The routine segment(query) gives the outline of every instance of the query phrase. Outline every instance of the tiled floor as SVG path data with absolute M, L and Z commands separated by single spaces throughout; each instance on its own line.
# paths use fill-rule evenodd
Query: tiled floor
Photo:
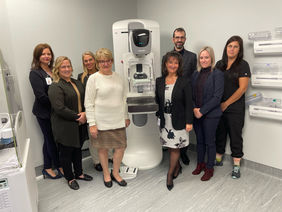
M 64 179 L 53 180 L 47 179 L 38 181 L 39 195 L 39 212 L 45 212 L 49 211 L 55 212 L 59 211 L 63 212 L 106 211 L 174 211 L 203 211 L 207 212 L 214 211 L 254 212 L 261 211 L 270 212 L 282 211 L 282 179 L 247 168 L 243 166 L 241 169 L 242 173 L 242 178 L 234 180 L 230 177 L 230 173 L 232 166 L 230 162 L 226 159 L 224 166 L 215 168 L 215 175 L 210 181 L 204 182 L 200 181 L 201 176 L 193 176 L 191 173 L 196 165 L 196 152 L 188 152 L 192 163 L 188 166 L 183 166 L 183 172 L 174 182 L 175 186 L 172 191 L 168 191 L 166 187 L 166 176 L 168 165 L 168 154 L 164 151 L 164 160 L 159 166 L 151 170 L 139 171 L 137 178 L 128 181 L 128 186 L 124 188 L 120 187 L 115 183 L 111 189 L 105 187 L 103 183 L 102 173 L 95 172 L 90 158 L 86 159 L 83 164 L 85 173 L 90 174 L 94 177 L 94 181 L 90 182 L 79 181 L 80 189 L 77 191 L 71 190 L 67 185 Z

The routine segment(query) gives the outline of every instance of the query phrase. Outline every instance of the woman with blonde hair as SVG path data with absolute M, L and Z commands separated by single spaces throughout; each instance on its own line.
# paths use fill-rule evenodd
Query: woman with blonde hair
M 99 71 L 98 70 L 96 67 L 96 62 L 94 54 L 90 51 L 87 51 L 82 54 L 83 73 L 78 74 L 78 80 L 86 87 L 87 82 L 89 77 L 93 74 Z M 94 164 L 94 168 L 98 171 L 102 171 L 102 167 L 100 163 L 98 154 L 97 149 L 92 146 L 94 145 L 89 145 L 89 150 Z M 110 159 L 111 157 L 112 159 L 112 152 L 110 149 L 108 153 Z
M 214 52 L 212 48 L 207 46 L 201 49 L 198 55 L 198 71 L 194 72 L 192 76 L 193 99 L 194 109 L 194 127 L 196 135 L 197 141 L 197 165 L 196 169 L 191 173 L 194 175 L 198 175 L 204 170 L 204 174 L 201 178 L 202 181 L 206 181 L 210 179 L 213 175 L 214 171 L 214 162 L 216 154 L 216 149 L 215 138 L 217 126 L 219 122 L 222 112 L 220 106 L 221 98 L 223 93 L 224 85 L 224 77 L 223 72 L 219 70 L 214 68 L 215 61 Z M 207 162 L 205 162 L 205 156 L 207 153 Z
M 96 67 L 96 62 L 94 54 L 90 51 L 87 51 L 83 53 L 82 56 L 83 72 L 79 74 L 78 75 L 78 79 L 86 88 L 86 84 L 88 79 L 90 75 L 96 73 L 98 71 Z
M 70 59 L 64 56 L 61 56 L 56 59 L 53 71 L 53 77 L 54 81 L 50 87 L 48 92 L 50 101 L 52 106 L 51 122 L 55 140 L 58 144 L 60 149 L 60 157 L 65 177 L 70 188 L 75 190 L 80 189 L 76 179 L 81 180 L 90 181 L 94 178 L 86 174 L 83 174 L 82 167 L 82 157 L 81 148 L 85 140 L 88 139 L 88 134 L 87 130 L 86 117 L 84 110 L 84 88 L 81 82 L 72 78 L 71 78 L 73 70 Z M 72 170 L 72 165 L 74 169 L 74 174 Z
M 97 73 L 90 76 L 86 87 L 85 104 L 86 112 L 91 138 L 91 144 L 98 149 L 99 157 L 103 169 L 104 181 L 104 185 L 109 188 L 112 187 L 112 180 L 116 182 L 121 186 L 126 186 L 127 184 L 125 180 L 123 180 L 119 174 L 119 170 L 125 149 L 127 145 L 126 140 L 126 132 L 125 128 L 129 126 L 130 122 L 128 116 L 126 100 L 126 94 L 127 90 L 122 78 L 117 73 L 112 71 L 113 59 L 111 51 L 105 48 L 101 48 L 96 51 L 95 57 L 97 61 L 97 67 L 99 71 Z M 113 162 L 113 170 L 110 174 L 108 167 L 108 149 L 114 149 Z

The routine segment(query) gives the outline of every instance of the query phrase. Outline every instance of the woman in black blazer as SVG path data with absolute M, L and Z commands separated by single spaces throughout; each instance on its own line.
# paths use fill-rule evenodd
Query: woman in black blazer
M 43 151 L 44 163 L 44 169 L 41 171 L 45 179 L 46 176 L 52 179 L 56 179 L 62 177 L 62 169 L 59 162 L 59 157 L 56 145 L 54 141 L 51 125 L 50 117 L 51 111 L 51 105 L 48 96 L 48 89 L 52 82 L 52 74 L 51 69 L 53 68 L 54 56 L 53 52 L 51 48 L 48 44 L 38 44 L 35 48 L 33 54 L 33 59 L 31 67 L 31 71 L 29 75 L 29 79 L 35 96 L 35 100 L 32 112 L 36 117 L 39 124 L 42 132 L 44 136 Z M 58 171 L 57 175 L 52 169 L 53 165 Z
M 167 187 L 170 191 L 173 187 L 173 181 L 181 172 L 182 168 L 179 161 L 180 149 L 189 145 L 189 136 L 188 132 L 192 130 L 193 115 L 192 104 L 192 91 L 190 83 L 187 79 L 182 77 L 182 58 L 180 54 L 174 51 L 172 52 L 168 52 L 164 57 L 162 67 L 163 76 L 156 79 L 156 101 L 159 106 L 159 110 L 157 111 L 157 115 L 160 120 L 160 131 L 162 146 L 168 147 L 170 155 L 169 164 L 169 169 L 167 175 Z
M 60 157 L 64 172 L 64 175 L 70 188 L 75 190 L 80 189 L 76 179 L 81 180 L 91 181 L 92 177 L 86 174 L 83 174 L 82 165 L 82 157 L 81 148 L 85 140 L 88 139 L 88 134 L 86 120 L 86 116 L 84 108 L 84 88 L 81 82 L 75 79 L 71 78 L 73 70 L 72 67 L 71 62 L 66 56 L 61 56 L 56 59 L 53 71 L 54 81 L 50 87 L 48 92 L 52 108 L 51 120 L 54 137 L 60 148 Z M 73 174 L 72 166 L 74 170 Z
M 224 86 L 224 77 L 223 72 L 217 69 L 214 69 L 215 60 L 213 48 L 209 47 L 205 47 L 200 50 L 198 57 L 198 69 L 200 70 L 193 73 L 192 78 L 193 98 L 194 110 L 193 108 L 195 118 L 194 121 L 194 129 L 196 134 L 197 140 L 197 165 L 196 169 L 191 173 L 194 175 L 199 175 L 204 169 L 204 174 L 201 178 L 202 181 L 206 181 L 210 179 L 213 175 L 214 169 L 213 169 L 216 153 L 216 149 L 215 138 L 217 126 L 219 122 L 222 112 L 220 106 L 220 102 L 223 94 Z M 205 156 L 207 152 L 207 163 L 205 163 Z

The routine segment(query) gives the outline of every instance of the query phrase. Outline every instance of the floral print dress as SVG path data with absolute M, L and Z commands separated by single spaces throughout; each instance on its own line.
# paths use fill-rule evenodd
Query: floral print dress
M 164 111 L 165 123 L 165 127 L 161 129 L 160 135 L 161 139 L 161 142 L 164 147 L 175 148 L 181 148 L 185 147 L 189 145 L 189 134 L 185 129 L 181 130 L 175 130 L 172 125 L 171 115 L 172 107 L 171 97 L 174 85 L 175 84 L 167 84 L 165 88 L 165 107 Z

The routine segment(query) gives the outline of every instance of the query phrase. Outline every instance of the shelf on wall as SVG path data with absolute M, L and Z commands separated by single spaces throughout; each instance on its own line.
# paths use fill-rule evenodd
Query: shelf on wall
M 263 98 L 262 101 L 257 102 L 250 105 L 249 106 L 249 112 L 250 116 L 265 118 L 269 119 L 282 120 L 282 110 L 281 99 L 265 98 Z
M 277 63 L 255 63 L 253 66 L 253 68 L 251 80 L 252 86 L 257 87 L 265 87 L 282 88 L 282 71 Z

